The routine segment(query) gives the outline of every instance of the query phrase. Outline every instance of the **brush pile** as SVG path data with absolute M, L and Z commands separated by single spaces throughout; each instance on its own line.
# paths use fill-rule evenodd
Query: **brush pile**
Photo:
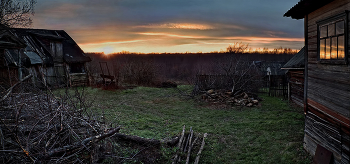
M 206 91 L 201 95 L 201 99 L 207 102 L 214 104 L 224 104 L 238 106 L 245 106 L 250 107 L 257 106 L 261 100 L 257 95 L 252 93 L 246 92 L 236 92 L 234 93 L 228 90 L 216 90 L 212 89 L 207 91 Z
M 154 139 L 150 139 L 119 133 L 121 127 L 106 122 L 103 108 L 100 114 L 90 108 L 93 102 L 89 102 L 83 89 L 61 89 L 57 91 L 33 89 L 33 86 L 29 86 L 17 84 L 1 93 L 0 100 L 0 163 L 135 163 L 163 163 L 170 160 L 169 158 L 165 159 L 162 155 L 161 147 L 173 147 L 179 144 L 179 151 L 175 163 L 182 159 L 187 161 L 196 159 L 190 155 L 191 150 L 200 150 L 197 154 L 198 161 L 199 157 L 204 145 L 199 149 L 200 136 L 195 134 L 191 131 L 187 135 L 184 128 L 182 135 L 160 140 Z M 25 88 L 32 88 L 24 93 Z

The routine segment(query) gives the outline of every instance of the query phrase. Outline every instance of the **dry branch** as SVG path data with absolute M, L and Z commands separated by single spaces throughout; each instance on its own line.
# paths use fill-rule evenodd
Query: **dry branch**
M 180 153 L 182 149 L 181 149 L 184 137 L 185 133 L 185 126 L 184 124 L 182 132 L 178 145 L 178 146 Z M 172 164 L 173 164 L 177 163 L 179 155 L 178 156 L 179 151 L 175 156 L 173 161 Z
M 207 133 L 205 133 L 203 137 L 202 144 L 198 153 L 197 152 L 197 156 L 195 160 L 194 164 L 198 164 L 199 162 L 200 155 L 203 149 L 204 149 L 205 141 L 206 136 L 207 138 Z
M 189 146 L 186 160 L 186 164 L 190 163 L 189 162 L 190 155 L 191 149 L 193 144 L 192 143 L 193 131 L 191 126 L 190 133 L 189 143 L 188 141 Z
M 8 89 L 7 90 L 5 93 L 6 93 L 2 98 L 0 101 L 1 102 L 5 100 L 11 93 L 14 87 L 15 87 L 24 81 L 32 77 L 34 75 L 31 74 L 25 77 L 15 84 Z
M 43 159 L 44 159 L 52 157 L 62 153 L 73 152 L 77 149 L 79 149 L 83 147 L 85 147 L 91 144 L 91 143 L 95 143 L 100 141 L 115 134 L 116 133 L 120 130 L 120 127 L 118 127 L 116 128 L 111 130 L 107 133 L 102 134 L 88 138 L 87 138 L 80 142 L 77 142 L 72 145 L 65 146 L 61 148 L 57 148 L 48 152 L 40 158 Z

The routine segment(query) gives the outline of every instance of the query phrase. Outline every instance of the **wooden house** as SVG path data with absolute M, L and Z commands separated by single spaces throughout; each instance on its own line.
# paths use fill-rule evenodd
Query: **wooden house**
M 322 159 L 327 160 L 333 163 L 349 163 L 350 145 L 350 89 L 349 42 L 350 36 L 349 25 L 349 20 L 350 0 L 302 0 L 283 15 L 295 19 L 304 19 L 305 44 L 304 93 L 305 129 L 304 142 L 304 147 L 310 154 L 314 156 L 314 161 L 316 162 Z
M 294 103 L 299 106 L 303 107 L 304 106 L 303 102 L 304 96 L 304 73 L 305 61 L 304 63 L 305 48 L 302 48 L 299 52 L 290 59 L 281 69 L 283 70 L 287 70 L 286 75 L 287 75 L 288 83 L 288 100 Z
M 86 63 L 92 60 L 87 56 L 83 52 L 76 43 L 65 31 L 61 30 L 28 29 L 13 28 L 8 30 L 26 44 L 26 47 L 22 49 L 20 53 L 28 58 L 27 65 L 22 65 L 33 75 L 32 82 L 38 86 L 42 85 L 50 87 L 75 86 L 86 85 L 89 83 L 88 72 L 87 74 Z

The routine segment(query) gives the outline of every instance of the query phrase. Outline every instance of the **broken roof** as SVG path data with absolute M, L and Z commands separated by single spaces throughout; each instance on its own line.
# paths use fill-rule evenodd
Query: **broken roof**
M 335 0 L 299 0 L 301 1 L 284 14 L 285 17 L 290 17 L 294 19 L 303 19 L 305 15 L 307 15 L 312 12 L 333 1 Z
M 6 29 L 1 29 L 0 32 L 0 48 L 4 49 L 11 48 L 24 48 L 26 46 L 24 42 L 17 37 L 10 31 Z
M 18 28 L 14 28 L 10 30 L 21 38 L 25 40 L 28 46 L 32 47 L 33 51 L 28 54 L 35 58 L 35 60 L 39 58 L 33 56 L 38 56 L 44 60 L 46 64 L 53 63 L 53 56 L 50 49 L 50 43 L 48 42 L 55 41 L 62 42 L 63 52 L 63 60 L 68 63 L 82 63 L 91 61 L 90 57 L 86 56 L 84 53 L 72 38 L 63 30 L 57 30 L 35 29 L 28 29 Z M 36 55 L 32 54 L 32 53 L 36 53 Z M 33 62 L 35 61 L 30 61 Z
M 304 69 L 305 64 L 304 59 L 305 51 L 305 47 L 303 47 L 300 51 L 291 58 L 281 69 Z

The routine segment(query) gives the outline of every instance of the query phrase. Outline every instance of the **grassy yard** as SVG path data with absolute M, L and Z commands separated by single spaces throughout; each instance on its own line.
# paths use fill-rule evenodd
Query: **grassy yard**
M 287 102 L 277 98 L 260 95 L 263 99 L 261 106 L 252 108 L 242 107 L 238 107 L 232 108 L 213 106 L 182 96 L 178 90 L 172 89 L 137 87 L 138 88 L 118 91 L 110 91 L 93 88 L 86 88 L 85 90 L 89 99 L 94 101 L 92 109 L 98 113 L 104 112 L 107 120 L 123 126 L 122 133 L 130 134 L 148 138 L 155 138 L 159 139 L 179 135 L 184 124 L 187 128 L 192 127 L 196 132 L 209 134 L 206 141 L 206 145 L 202 154 L 200 163 L 305 163 L 309 164 L 311 160 L 309 156 L 305 153 L 302 146 L 303 134 L 304 118 L 302 109 L 290 107 Z M 179 89 L 185 92 L 190 92 L 191 86 L 179 86 Z

